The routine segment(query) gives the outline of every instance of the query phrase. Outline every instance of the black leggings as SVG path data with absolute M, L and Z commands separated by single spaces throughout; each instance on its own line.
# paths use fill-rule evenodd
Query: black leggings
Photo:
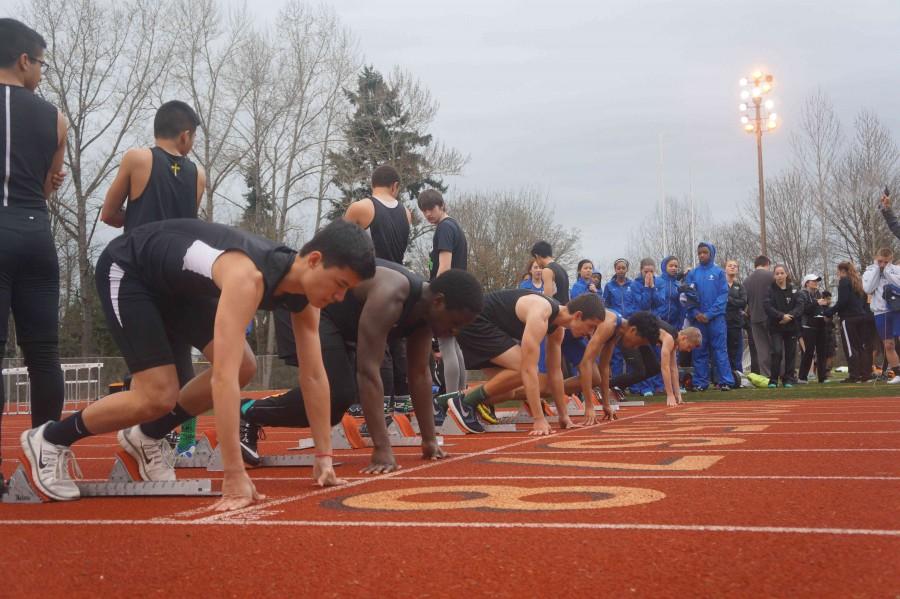
M 340 422 L 344 414 L 350 406 L 358 401 L 356 380 L 355 357 L 351 348 L 346 344 L 335 326 L 323 315 L 320 324 L 320 333 L 323 361 L 331 392 L 331 426 Z M 309 426 L 301 391 L 298 387 L 287 392 L 256 401 L 244 416 L 245 420 L 254 424 L 273 427 L 295 427 L 304 428 Z
M 771 371 L 770 382 L 775 383 L 779 382 L 791 384 L 796 383 L 795 361 L 797 342 L 797 334 L 793 331 L 785 331 L 770 329 L 771 349 L 770 367 Z
M 407 374 L 406 343 L 405 338 L 396 338 L 388 340 L 383 361 L 380 368 L 385 397 L 397 397 L 409 395 L 408 379 Z
M 624 389 L 644 380 L 654 377 L 662 371 L 652 346 L 644 345 L 633 349 L 626 349 L 619 346 L 626 365 L 624 373 L 611 379 L 610 386 Z
M 58 347 L 59 270 L 56 250 L 51 234 L 47 214 L 37 210 L 7 207 L 0 209 L 0 357 L 2 357 L 8 338 L 8 325 L 10 310 L 15 323 L 17 344 L 21 347 L 29 374 L 31 403 L 31 423 L 34 428 L 48 421 L 60 419 L 64 398 L 64 386 Z M 0 379 L 0 414 L 5 403 L 4 386 Z
M 816 373 L 820 383 L 824 382 L 827 377 L 827 360 L 829 337 L 829 330 L 824 326 L 817 327 L 804 327 L 802 330 L 802 337 L 804 345 L 803 353 L 801 358 L 799 376 L 800 380 L 807 380 L 809 371 L 815 355 L 816 369 Z

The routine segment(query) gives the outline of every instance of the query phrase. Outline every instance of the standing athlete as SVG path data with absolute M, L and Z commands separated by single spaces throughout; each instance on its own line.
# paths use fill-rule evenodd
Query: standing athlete
M 176 218 L 195 218 L 206 186 L 206 175 L 202 168 L 197 166 L 187 157 L 193 146 L 200 119 L 194 110 L 186 103 L 177 100 L 164 103 L 157 111 L 154 120 L 155 147 L 149 148 L 132 148 L 125 152 L 115 178 L 108 190 L 99 219 L 111 227 L 124 228 L 126 234 L 142 224 Z M 190 344 L 173 342 L 175 364 L 181 386 L 186 385 L 194 376 Z M 178 445 L 180 451 L 193 445 L 195 420 L 190 420 L 183 425 Z
M 419 207 L 428 222 L 435 225 L 432 249 L 429 262 L 430 280 L 434 281 L 437 277 L 451 269 L 466 270 L 468 246 L 466 237 L 458 222 L 447 214 L 443 196 L 436 190 L 430 189 L 422 192 L 417 199 Z M 461 350 L 454 336 L 443 336 L 438 339 L 444 370 L 444 377 L 447 392 L 464 391 L 467 385 L 466 368 Z
M 364 410 L 368 428 L 374 447 L 369 466 L 363 469 L 364 473 L 386 473 L 398 469 L 390 444 L 382 408 L 383 389 L 379 372 L 382 346 L 391 338 L 403 338 L 408 342 L 406 357 L 413 403 L 421 432 L 423 458 L 435 460 L 445 456 L 436 439 L 431 389 L 430 359 L 432 334 L 441 337 L 451 336 L 474 319 L 483 306 L 482 287 L 472 274 L 459 270 L 448 270 L 429 283 L 407 269 L 387 261 L 377 260 L 376 275 L 350 292 L 342 302 L 330 305 L 321 312 L 320 332 L 325 370 L 331 386 L 331 424 L 336 426 L 349 406 L 360 401 Z M 297 427 L 309 426 L 299 390 L 295 389 L 285 394 L 257 401 L 247 400 L 241 406 L 247 432 L 241 436 L 245 459 L 250 463 L 259 460 L 256 445 L 258 426 Z M 282 325 L 279 329 L 279 354 L 289 363 L 304 365 L 290 352 L 294 344 L 290 328 Z
M 412 215 L 399 199 L 401 185 L 399 173 L 392 165 L 381 165 L 372 172 L 370 196 L 350 204 L 343 218 L 368 231 L 372 238 L 376 257 L 402 265 L 409 240 Z M 384 352 L 384 359 L 381 366 L 381 374 L 385 391 L 384 410 L 389 413 L 394 408 L 407 413 L 411 408 L 411 403 L 407 378 L 405 353 L 406 349 L 403 339 L 392 339 Z
M 46 63 L 44 55 L 45 42 L 39 34 L 15 19 L 0 19 L 0 359 L 6 346 L 10 311 L 15 321 L 17 341 L 22 350 L 29 375 L 32 427 L 60 417 L 64 399 L 64 386 L 58 349 L 59 313 L 59 266 L 47 208 L 47 198 L 63 181 L 62 168 L 66 145 L 67 122 L 61 111 L 34 94 Z M 0 413 L 5 402 L 3 385 L 0 383 Z
M 72 443 L 89 436 L 118 430 L 119 443 L 137 463 L 144 480 L 174 480 L 174 471 L 164 436 L 184 421 L 214 406 L 217 432 L 224 466 L 223 497 L 213 507 L 219 511 L 244 507 L 260 497 L 243 468 L 238 437 L 240 387 L 255 374 L 255 359 L 244 338 L 245 327 L 258 309 L 270 310 L 281 307 L 291 311 L 297 354 L 306 366 L 299 377 L 318 454 L 313 476 L 320 485 L 339 484 L 332 467 L 329 416 L 330 406 L 328 380 L 323 369 L 319 339 L 319 308 L 342 299 L 347 290 L 374 275 L 374 255 L 369 237 L 355 225 L 339 221 L 320 231 L 298 252 L 276 242 L 223 225 L 191 219 L 177 219 L 147 224 L 110 242 L 98 260 L 96 278 L 98 294 L 111 333 L 134 377 L 131 390 L 105 396 L 67 419 L 22 432 L 21 442 L 33 481 L 43 494 L 57 500 L 78 499 L 79 489 L 66 473 Z M 202 350 L 212 367 L 180 389 L 172 351 L 172 340 L 186 342 Z

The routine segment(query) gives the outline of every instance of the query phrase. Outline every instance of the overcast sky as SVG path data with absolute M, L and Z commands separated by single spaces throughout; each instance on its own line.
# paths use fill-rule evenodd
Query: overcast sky
M 722 218 L 756 189 L 755 143 L 739 126 L 739 78 L 757 67 L 768 68 L 777 78 L 773 98 L 784 128 L 764 139 L 766 173 L 775 173 L 790 160 L 789 136 L 802 100 L 819 86 L 829 93 L 847 127 L 861 107 L 873 108 L 900 139 L 900 1 L 870 1 L 594 1 L 548 0 L 520 2 L 494 0 L 410 1 L 332 0 L 331 5 L 356 35 L 368 63 L 385 72 L 400 64 L 422 80 L 442 104 L 432 133 L 472 157 L 462 176 L 450 181 L 449 202 L 457 190 L 535 186 L 547 193 L 555 205 L 557 222 L 583 230 L 583 255 L 604 261 L 622 253 L 629 235 L 658 199 L 658 138 L 663 133 L 665 190 L 670 194 L 687 194 L 691 172 L 695 198 L 708 202 L 715 218 Z M 273 17 L 280 2 L 266 2 L 262 14 Z

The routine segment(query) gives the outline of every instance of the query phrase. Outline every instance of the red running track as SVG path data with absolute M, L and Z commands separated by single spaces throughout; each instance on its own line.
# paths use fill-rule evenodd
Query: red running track
M 2 597 L 162 596 L 183 593 L 223 596 L 430 596 L 490 595 L 503 597 L 582 596 L 897 597 L 900 590 L 900 402 L 896 398 L 847 400 L 703 403 L 674 408 L 624 408 L 619 421 L 533 440 L 521 432 L 446 438 L 451 459 L 435 463 L 422 462 L 416 448 L 396 449 L 403 470 L 389 476 L 369 477 L 357 474 L 368 459 L 367 451 L 341 452 L 339 473 L 351 482 L 333 489 L 312 488 L 307 468 L 260 468 L 251 473 L 267 500 L 243 511 L 218 516 L 204 511 L 208 498 L 138 498 L 86 499 L 76 503 L 0 506 L 0 556 L 5 567 Z M 75 450 L 87 478 L 103 478 L 111 466 L 116 441 L 109 434 L 78 445 Z M 263 453 L 283 453 L 303 432 L 268 429 Z M 8 459 L 26 422 L 20 418 L 4 418 L 3 449 Z M 204 470 L 181 470 L 179 476 L 210 477 Z

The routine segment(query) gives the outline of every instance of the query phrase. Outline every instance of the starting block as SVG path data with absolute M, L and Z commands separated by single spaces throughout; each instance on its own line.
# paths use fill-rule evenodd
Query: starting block
M 163 496 L 220 496 L 221 492 L 213 491 L 211 479 L 201 479 L 166 481 L 143 481 L 137 472 L 130 470 L 127 464 L 134 464 L 132 460 L 120 450 L 107 481 L 76 482 L 82 497 L 140 497 Z M 42 496 L 31 484 L 22 464 L 19 463 L 2 497 L 2 503 L 42 503 Z
M 214 450 L 210 435 L 215 433 L 208 433 L 203 435 L 196 445 L 194 451 L 193 456 L 189 458 L 180 456 L 176 458 L 175 468 L 207 468 L 212 458 Z
M 370 437 L 362 437 L 359 422 L 349 414 L 345 414 L 341 423 L 332 429 L 332 449 L 360 449 L 366 447 L 372 447 L 373 443 Z M 394 413 L 392 417 L 392 422 L 388 430 L 391 447 L 419 447 L 422 443 L 422 438 L 416 434 L 408 417 L 404 414 Z M 438 436 L 437 440 L 439 445 L 443 445 L 443 438 Z
M 314 467 L 315 463 L 315 455 L 271 455 L 267 456 L 260 456 L 260 464 L 253 468 L 266 467 Z M 217 443 L 217 439 L 214 432 L 207 434 L 212 447 L 211 455 L 206 466 L 207 472 L 220 472 L 224 471 L 223 463 L 221 457 L 221 453 Z M 308 449 L 314 447 L 314 444 L 310 441 L 308 445 L 304 445 L 303 441 L 308 441 L 303 439 L 299 448 L 289 448 L 293 450 L 300 449 Z M 333 466 L 338 466 L 343 463 L 333 460 Z

